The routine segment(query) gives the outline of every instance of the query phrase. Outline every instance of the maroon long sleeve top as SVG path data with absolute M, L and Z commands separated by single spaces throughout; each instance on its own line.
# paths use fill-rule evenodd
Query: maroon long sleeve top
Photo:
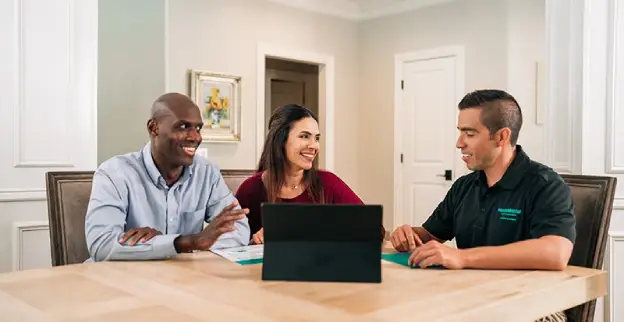
M 249 209 L 248 218 L 252 236 L 254 234 L 262 228 L 261 213 L 261 204 L 268 201 L 268 197 L 266 189 L 261 178 L 262 172 L 253 175 L 245 180 L 239 187 L 236 193 L 236 197 L 241 207 Z M 324 193 L 325 203 L 332 204 L 364 204 L 362 200 L 355 194 L 345 182 L 332 172 L 324 170 L 317 170 Z M 304 192 L 296 197 L 288 199 L 284 198 L 280 198 L 279 202 L 288 203 L 315 203 L 305 190 Z M 381 238 L 385 238 L 385 229 L 382 225 L 382 233 Z

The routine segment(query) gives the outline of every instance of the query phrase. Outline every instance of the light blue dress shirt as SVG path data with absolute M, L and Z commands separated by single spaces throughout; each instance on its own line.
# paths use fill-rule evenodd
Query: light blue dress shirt
M 225 183 L 218 166 L 197 154 L 192 165 L 185 168 L 181 177 L 176 183 L 169 187 L 156 167 L 151 155 L 151 142 L 139 151 L 114 157 L 102 163 L 95 172 L 85 223 L 86 241 L 91 258 L 87 261 L 124 260 L 154 260 L 171 258 L 177 254 L 173 244 L 174 239 L 178 236 L 199 233 L 203 228 L 204 222 L 209 222 L 236 199 Z M 250 238 L 250 230 L 247 217 L 235 223 L 235 231 L 222 235 L 212 247 L 214 249 L 248 245 Z M 121 236 L 131 228 L 150 227 L 163 233 L 146 242 L 139 242 L 133 246 L 119 243 Z

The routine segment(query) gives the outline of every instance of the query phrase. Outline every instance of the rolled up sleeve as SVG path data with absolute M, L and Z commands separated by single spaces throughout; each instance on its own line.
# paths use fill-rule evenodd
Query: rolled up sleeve
M 119 243 L 121 236 L 125 233 L 126 217 L 128 202 L 123 186 L 114 184 L 110 176 L 104 170 L 98 170 L 94 175 L 91 194 L 85 221 L 85 235 L 89 254 L 94 261 L 122 260 L 154 260 L 171 258 L 177 254 L 173 242 L 179 234 L 159 235 L 154 237 L 149 241 L 131 246 Z
M 561 179 L 552 179 L 539 190 L 533 203 L 534 208 L 530 215 L 530 230 L 529 234 L 531 238 L 538 238 L 549 235 L 561 236 L 569 240 L 574 244 L 576 240 L 576 220 L 574 212 L 574 205 L 571 191 L 567 184 Z
M 222 212 L 224 208 L 236 201 L 235 197 L 225 182 L 219 170 L 211 171 L 211 176 L 210 180 L 212 188 L 206 212 L 206 221 L 208 224 L 212 221 Z M 250 228 L 247 216 L 242 219 L 237 221 L 234 226 L 234 231 L 221 235 L 219 238 L 211 248 L 212 249 L 228 248 L 248 245 L 250 240 Z M 240 204 L 235 208 L 240 209 Z

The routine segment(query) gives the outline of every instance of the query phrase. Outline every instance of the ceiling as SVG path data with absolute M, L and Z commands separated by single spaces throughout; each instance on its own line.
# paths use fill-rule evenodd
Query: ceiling
M 268 0 L 273 2 L 314 12 L 332 15 L 353 20 L 363 20 L 396 14 L 421 8 L 449 2 L 457 0 Z

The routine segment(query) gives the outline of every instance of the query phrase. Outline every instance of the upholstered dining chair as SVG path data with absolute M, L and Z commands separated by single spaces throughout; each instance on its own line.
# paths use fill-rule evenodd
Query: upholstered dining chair
M 560 174 L 571 190 L 575 209 L 577 238 L 569 264 L 579 266 L 596 269 L 602 269 L 610 222 L 617 180 L 613 177 L 583 175 Z M 594 318 L 596 299 L 573 308 L 567 310 L 566 314 L 569 322 L 592 322 Z
M 94 171 L 66 171 L 64 172 L 46 172 L 46 178 L 51 252 L 53 266 L 67 265 L 81 263 L 89 258 L 85 234 L 85 221 L 87 208 L 90 196 Z M 252 170 L 220 170 L 229 189 L 234 193 L 245 179 L 255 172 Z
M 69 171 L 65 172 L 46 172 L 46 177 L 50 239 L 52 262 L 53 266 L 67 265 L 81 263 L 89 258 L 85 235 L 85 217 L 91 191 L 93 171 Z

